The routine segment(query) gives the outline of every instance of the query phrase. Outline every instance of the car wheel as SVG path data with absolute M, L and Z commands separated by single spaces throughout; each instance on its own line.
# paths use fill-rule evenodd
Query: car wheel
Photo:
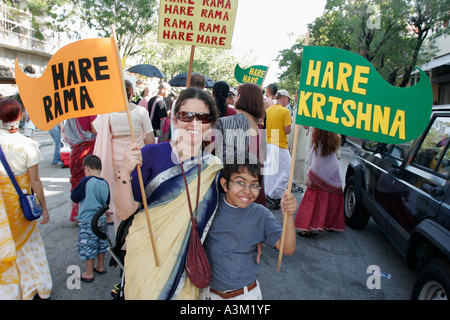
M 358 202 L 356 196 L 356 191 L 354 183 L 354 178 L 355 177 L 351 176 L 347 179 L 344 191 L 344 199 L 345 219 L 346 225 L 354 229 L 360 229 L 364 228 L 367 224 L 370 218 L 370 216 L 365 210 Z
M 450 269 L 447 263 L 440 260 L 433 260 L 422 268 L 414 284 L 411 299 L 416 300 L 448 300 L 448 294 L 450 291 Z

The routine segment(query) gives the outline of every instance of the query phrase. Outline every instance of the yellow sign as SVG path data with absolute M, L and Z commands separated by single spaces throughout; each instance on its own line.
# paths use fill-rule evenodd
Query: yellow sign
M 30 78 L 22 72 L 16 58 L 15 65 L 16 81 L 23 104 L 34 124 L 40 129 L 46 131 L 50 129 L 60 122 L 67 119 L 126 110 L 126 98 L 119 59 L 113 38 L 97 38 L 77 41 L 66 46 L 57 51 L 51 58 L 47 67 L 40 78 Z
M 238 3 L 238 0 L 186 0 L 182 1 L 170 0 L 160 0 L 160 7 L 158 29 L 158 42 L 164 42 L 176 44 L 205 46 L 226 49 L 231 49 L 231 44 Z

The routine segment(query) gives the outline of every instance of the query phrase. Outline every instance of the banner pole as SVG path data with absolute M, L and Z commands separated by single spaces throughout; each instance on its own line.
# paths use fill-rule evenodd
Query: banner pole
M 263 85 L 265 80 L 270 68 L 270 62 L 269 64 L 264 75 L 264 77 L 261 83 L 260 87 L 263 88 Z
M 148 229 L 152 246 L 155 262 L 156 266 L 159 267 L 159 260 L 154 239 L 148 208 L 146 195 L 145 194 L 145 187 L 144 189 L 142 174 L 140 165 L 136 166 L 142 199 L 146 217 Z M 135 143 L 135 137 L 134 132 L 131 115 L 128 105 L 128 99 L 126 95 L 126 92 L 123 75 L 122 66 L 120 59 L 120 55 L 117 44 L 115 30 L 114 26 L 112 26 L 112 30 L 115 46 L 116 53 L 118 60 L 121 79 L 123 88 L 124 96 L 124 101 L 126 108 L 128 119 L 129 126 L 132 140 L 132 143 Z
M 297 123 L 295 126 L 293 145 L 291 160 L 290 170 L 287 193 L 290 194 L 292 185 L 293 176 L 295 165 L 295 161 L 297 146 L 299 126 Z M 282 260 L 285 241 L 286 231 L 287 220 L 288 216 L 286 212 L 283 212 L 283 220 L 282 233 L 281 237 L 279 254 L 278 261 L 277 271 L 280 271 L 281 267 Z M 305 46 L 309 45 L 309 33 L 306 33 L 304 45 Z M 297 111 L 298 109 L 298 100 L 297 102 Z
M 193 67 L 193 63 L 195 51 L 195 45 L 192 45 L 191 48 L 190 59 L 189 64 L 187 77 L 186 84 L 186 88 L 189 88 L 190 86 L 191 79 L 191 75 Z

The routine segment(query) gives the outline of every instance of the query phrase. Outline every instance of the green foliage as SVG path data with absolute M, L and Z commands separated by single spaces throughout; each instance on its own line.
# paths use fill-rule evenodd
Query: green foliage
M 420 65 L 427 61 L 432 53 L 423 47 L 423 42 L 428 35 L 430 29 L 443 23 L 449 16 L 450 0 L 356 0 L 352 1 L 340 0 L 327 0 L 324 13 L 308 26 L 310 37 L 310 45 L 319 46 L 337 47 L 357 53 L 369 60 L 385 80 L 394 85 L 405 86 L 409 83 L 410 75 L 416 65 Z M 288 69 L 280 77 L 284 87 L 292 85 L 297 78 L 297 88 L 300 71 L 302 42 L 300 38 L 293 47 L 281 51 L 277 60 Z
M 188 72 L 191 46 L 176 45 L 156 42 L 156 36 L 157 14 L 159 1 L 155 0 L 79 0 L 75 1 L 67 0 L 30 0 L 27 4 L 30 12 L 37 16 L 46 16 L 52 18 L 54 22 L 52 28 L 57 32 L 61 32 L 71 39 L 80 39 L 85 30 L 94 30 L 98 37 L 112 37 L 112 26 L 114 26 L 117 41 L 121 56 L 126 56 L 128 61 L 133 61 L 137 63 L 148 63 L 156 66 L 165 73 L 169 79 L 180 73 Z M 232 86 L 237 86 L 237 82 L 234 76 L 234 67 L 238 62 L 242 65 L 253 64 L 251 51 L 244 53 L 247 60 L 238 60 L 234 51 L 196 46 L 195 51 L 195 58 L 193 62 L 193 71 L 203 73 L 215 81 L 222 80 L 226 81 Z

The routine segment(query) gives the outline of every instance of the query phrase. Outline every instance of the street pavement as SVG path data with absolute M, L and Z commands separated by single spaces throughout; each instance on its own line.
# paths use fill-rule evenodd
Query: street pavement
M 263 298 L 269 300 L 409 300 L 415 274 L 406 268 L 405 263 L 397 251 L 393 248 L 374 222 L 370 221 L 365 230 L 354 230 L 347 228 L 345 232 L 325 232 L 313 238 L 297 238 L 296 252 L 291 256 L 283 256 L 281 270 L 277 272 L 278 252 L 264 245 L 260 265 L 260 273 L 259 277 Z M 120 280 L 120 268 L 106 266 L 107 273 L 103 275 L 97 274 L 93 283 L 80 282 L 76 276 L 85 268 L 76 251 L 77 227 L 75 223 L 69 222 L 70 210 L 70 172 L 68 168 L 63 168 L 51 164 L 53 152 L 53 142 L 48 133 L 37 130 L 34 137 L 40 144 L 44 160 L 39 167 L 41 178 L 43 182 L 51 218 L 49 223 L 39 227 L 45 245 L 54 285 L 51 300 L 111 300 L 111 290 Z M 379 266 L 382 272 L 389 274 L 390 278 L 381 278 L 381 288 L 368 289 L 367 280 L 372 275 L 366 270 L 373 265 Z M 353 154 L 354 143 L 347 143 L 340 149 L 340 168 L 343 179 L 346 167 Z M 282 222 L 281 210 L 271 210 L 277 219 Z M 299 204 L 304 193 L 294 193 Z M 106 260 L 107 264 L 111 258 L 108 254 Z M 110 228 L 110 235 L 114 231 Z

